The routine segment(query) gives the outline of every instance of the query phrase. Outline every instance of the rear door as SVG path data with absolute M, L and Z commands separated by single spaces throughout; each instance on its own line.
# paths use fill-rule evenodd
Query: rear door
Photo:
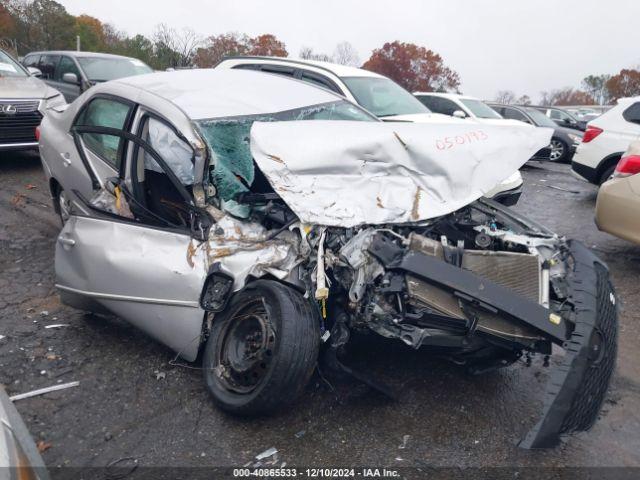
M 154 118 L 162 126 L 140 123 L 139 135 L 108 130 L 127 144 L 128 160 L 119 173 L 116 192 L 110 195 L 109 188 L 101 189 L 93 201 L 87 201 L 92 216 L 72 216 L 59 235 L 56 247 L 56 283 L 64 303 L 91 310 L 105 309 L 125 319 L 176 351 L 187 360 L 194 360 L 197 355 L 204 314 L 198 303 L 207 270 L 207 257 L 201 242 L 193 238 L 195 217 L 188 165 L 194 153 L 167 122 Z M 77 134 L 82 135 L 104 131 L 104 127 L 78 127 Z
M 112 177 L 117 177 L 127 148 L 127 143 L 122 137 L 115 134 L 99 133 L 78 133 L 77 129 L 85 127 L 108 127 L 124 133 L 128 128 L 135 110 L 135 105 L 131 102 L 121 98 L 103 95 L 96 95 L 87 101 L 74 120 L 71 130 L 72 141 L 67 142 L 69 147 L 60 153 L 61 161 L 55 163 L 55 175 L 72 195 L 73 200 L 77 202 L 78 198 L 74 194 L 76 190 L 86 199 L 92 198 L 94 192 L 103 186 L 106 179 Z

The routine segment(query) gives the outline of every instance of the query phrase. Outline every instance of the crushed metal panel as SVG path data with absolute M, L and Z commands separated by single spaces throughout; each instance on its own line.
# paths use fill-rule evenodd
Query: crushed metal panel
M 521 126 L 462 125 L 450 124 L 434 125 L 316 120 L 312 122 L 305 121 L 254 123 L 251 130 L 251 151 L 256 162 L 275 190 L 293 210 L 303 223 L 348 227 L 365 224 L 392 224 L 421 221 L 450 213 L 478 199 L 512 174 L 540 149 L 549 143 L 552 130 Z

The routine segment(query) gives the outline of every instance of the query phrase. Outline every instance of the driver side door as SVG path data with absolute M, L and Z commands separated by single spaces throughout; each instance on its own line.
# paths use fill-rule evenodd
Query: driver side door
M 127 149 L 120 149 L 120 162 L 125 162 L 117 178 L 110 179 L 106 188 L 99 188 L 92 199 L 81 198 L 90 214 L 72 216 L 59 235 L 56 246 L 56 284 L 63 302 L 81 309 L 106 310 L 123 318 L 174 350 L 187 360 L 194 360 L 197 355 L 205 312 L 200 308 L 199 299 L 207 272 L 208 260 L 200 240 L 195 240 L 193 219 L 188 218 L 193 209 L 188 186 L 179 179 L 170 164 L 176 160 L 169 158 L 178 149 L 183 160 L 188 158 L 188 143 L 174 148 L 164 148 L 182 141 L 174 130 L 175 138 L 171 138 L 165 129 L 157 136 L 147 135 L 143 138 L 136 134 L 102 127 L 78 127 L 76 135 L 109 134 L 127 142 Z M 154 172 L 155 186 L 145 185 L 148 180 L 144 175 L 149 168 Z M 175 213 L 163 203 L 169 194 L 170 206 L 179 213 Z M 176 221 L 186 211 L 185 222 Z M 136 185 L 131 184 L 131 178 L 136 179 Z M 130 152 L 125 160 L 124 150 Z

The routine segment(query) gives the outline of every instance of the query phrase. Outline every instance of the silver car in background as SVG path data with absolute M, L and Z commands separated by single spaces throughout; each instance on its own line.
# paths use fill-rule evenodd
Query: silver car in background
M 0 49 L 0 151 L 32 149 L 37 149 L 38 143 L 36 136 L 36 128 L 40 123 L 45 112 L 49 108 L 62 105 L 66 103 L 60 92 L 52 88 L 36 77 L 41 73 L 36 69 L 28 70 L 21 65 L 6 52 Z
M 68 102 L 72 102 L 82 93 L 95 84 L 119 78 L 150 73 L 154 70 L 139 59 L 111 54 L 88 52 L 64 51 L 43 51 L 41 52 L 32 52 L 26 55 L 23 60 L 24 65 L 31 68 L 37 68 L 41 73 L 41 77 L 46 83 L 62 92 Z

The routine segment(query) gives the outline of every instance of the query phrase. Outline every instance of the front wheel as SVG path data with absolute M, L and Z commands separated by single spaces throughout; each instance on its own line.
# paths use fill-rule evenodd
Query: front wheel
M 260 280 L 250 284 L 234 296 L 223 313 L 214 319 L 212 329 L 206 345 L 203 357 L 204 380 L 216 404 L 224 410 L 234 414 L 249 415 L 268 413 L 294 400 L 309 380 L 317 361 L 319 346 L 319 319 L 311 304 L 298 292 L 274 281 Z

